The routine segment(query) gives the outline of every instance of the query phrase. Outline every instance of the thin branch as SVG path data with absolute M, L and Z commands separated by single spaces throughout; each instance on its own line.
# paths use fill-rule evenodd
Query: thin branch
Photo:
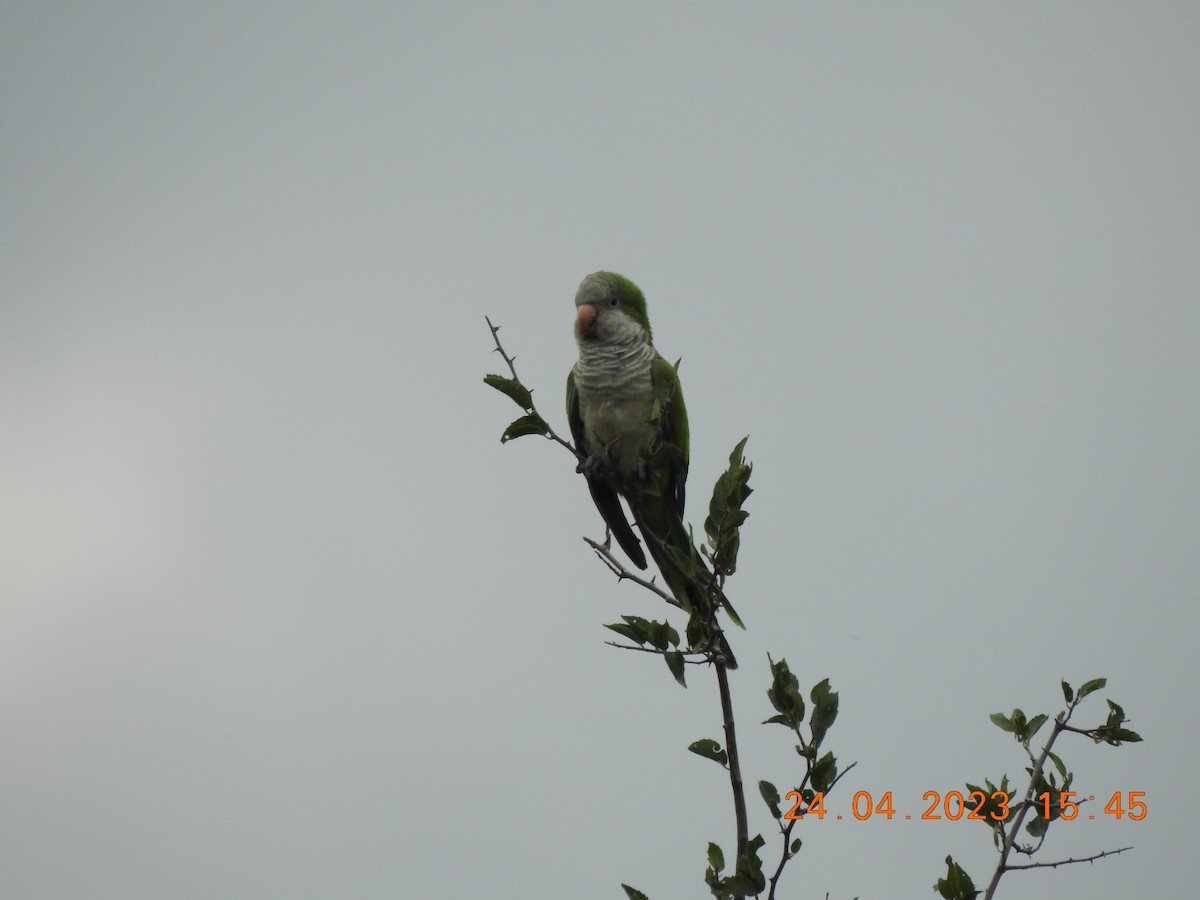
M 1050 862 L 1038 862 L 1034 863 L 1010 865 L 1005 868 L 1009 871 L 1043 868 L 1056 868 L 1063 865 L 1091 862 L 1110 856 L 1114 856 L 1134 848 L 1130 846 L 1112 850 L 1103 851 L 1091 856 L 1077 859 L 1071 858 Z
M 619 580 L 629 580 L 654 593 L 666 602 L 678 608 L 682 608 L 680 602 L 672 595 L 664 591 L 651 579 L 644 579 L 628 570 L 612 552 L 607 542 L 602 544 L 584 535 L 583 540 L 589 545 Z
M 795 855 L 790 852 L 791 834 L 800 819 L 793 818 L 789 820 L 786 826 L 780 826 L 780 832 L 783 843 L 783 851 L 778 865 L 775 872 L 769 880 L 768 900 L 775 900 L 777 884 L 782 875 L 784 867 Z M 824 793 L 828 795 L 832 792 L 837 783 L 857 765 L 856 761 L 846 766 L 834 779 Z M 796 791 L 801 792 L 807 787 L 812 773 L 813 760 L 806 758 L 806 773 Z M 806 743 L 798 728 L 795 732 L 802 744 Z
M 1023 845 L 1016 842 L 1014 837 L 1013 848 L 1016 853 L 1031 857 L 1039 851 L 1044 844 L 1049 832 L 1048 826 L 1039 837 L 1036 844 L 1027 844 Z
M 830 793 L 839 781 L 854 768 L 856 767 L 857 761 L 850 764 L 838 774 L 836 778 L 830 783 L 829 787 L 825 792 L 826 794 Z
M 604 641 L 606 645 L 619 649 L 637 651 L 660 655 L 664 655 L 668 652 L 677 652 L 660 650 L 656 648 L 622 644 L 612 641 Z M 704 656 L 702 651 L 695 651 L 693 652 L 701 658 L 693 659 L 689 659 L 685 654 L 683 660 L 684 664 L 701 665 L 707 665 L 710 661 Z
M 585 456 L 568 441 L 564 440 L 554 431 L 545 417 L 540 414 L 532 400 L 532 389 L 527 388 L 530 392 L 531 398 L 529 407 L 526 411 L 535 415 L 546 425 L 547 431 L 545 437 L 556 442 L 573 454 L 581 465 L 585 460 Z M 484 316 L 496 345 L 494 349 L 501 355 L 508 367 L 514 381 L 524 386 L 515 369 L 515 357 L 510 357 L 503 348 L 498 336 L 500 326 L 493 324 L 488 316 Z

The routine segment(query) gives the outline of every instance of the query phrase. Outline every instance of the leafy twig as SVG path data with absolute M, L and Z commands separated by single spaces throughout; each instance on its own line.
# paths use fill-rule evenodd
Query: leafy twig
M 786 826 L 780 826 L 780 831 L 783 843 L 783 848 L 778 866 L 769 881 L 769 887 L 768 900 L 775 900 L 777 884 L 787 863 L 796 854 L 789 850 L 791 834 L 800 819 L 793 818 L 789 820 Z M 858 764 L 853 761 L 831 781 L 825 793 L 830 793 L 835 785 Z M 811 760 L 807 771 L 797 790 L 802 792 L 808 787 L 812 773 Z
M 1085 729 L 1069 725 L 1070 719 L 1081 702 L 1090 694 L 1107 686 L 1105 678 L 1097 678 L 1084 683 L 1077 692 L 1064 680 L 1061 685 L 1067 706 L 1055 717 L 1052 730 L 1040 753 L 1035 756 L 1029 745 L 1033 737 L 1048 718 L 1044 713 L 1029 719 L 1020 709 L 1014 710 L 1011 716 L 998 713 L 991 715 L 992 723 L 1014 735 L 1021 744 L 1030 760 L 1030 779 L 1021 802 L 1014 807 L 1015 815 L 1011 822 L 1006 821 L 993 824 L 1001 856 L 983 896 L 983 900 L 993 900 L 1001 878 L 1006 872 L 1024 869 L 1049 868 L 1081 862 L 1090 862 L 1126 851 L 1129 847 L 1102 852 L 1085 858 L 1061 860 L 1049 863 L 1035 862 L 1020 864 L 1008 862 L 1013 851 L 1031 856 L 1040 849 L 1045 840 L 1050 821 L 1062 813 L 1052 811 L 1048 799 L 1046 812 L 1036 814 L 1035 797 L 1055 783 L 1052 774 L 1048 783 L 1043 773 L 1048 761 L 1052 761 L 1065 780 L 1062 786 L 1064 792 L 1069 786 L 1073 776 L 1052 749 L 1060 735 L 1065 732 L 1077 733 L 1117 747 L 1123 742 L 1137 742 L 1142 740 L 1137 733 L 1122 727 L 1127 720 L 1121 707 L 1108 699 L 1110 710 L 1106 723 L 1093 728 Z M 1024 848 L 1015 842 L 1030 809 L 1038 816 L 1025 829 L 1039 839 L 1036 844 Z M 948 858 L 951 876 L 965 876 L 957 866 Z M 1060 798 L 1070 794 L 1061 792 Z
M 502 441 L 522 434 L 539 433 L 561 445 L 575 456 L 580 464 L 585 458 L 580 450 L 571 443 L 558 435 L 536 408 L 532 398 L 532 390 L 525 388 L 515 369 L 515 357 L 510 357 L 503 348 L 498 336 L 500 326 L 491 323 L 490 317 L 484 316 L 496 345 L 494 350 L 502 356 L 512 376 L 511 380 L 493 375 L 485 377 L 486 382 L 507 395 L 526 411 L 527 416 L 514 422 L 505 433 Z M 520 432 L 520 428 L 528 429 Z

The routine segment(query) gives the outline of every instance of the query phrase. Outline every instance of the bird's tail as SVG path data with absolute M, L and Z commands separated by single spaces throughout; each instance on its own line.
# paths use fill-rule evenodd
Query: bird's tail
M 638 524 L 650 553 L 672 593 L 701 629 L 701 633 L 706 642 L 722 656 L 727 667 L 735 670 L 738 665 L 716 616 L 717 609 L 723 607 L 731 620 L 740 627 L 744 626 L 718 584 L 715 577 L 697 550 L 682 522 L 666 529 L 671 533 L 664 538 L 639 517 Z

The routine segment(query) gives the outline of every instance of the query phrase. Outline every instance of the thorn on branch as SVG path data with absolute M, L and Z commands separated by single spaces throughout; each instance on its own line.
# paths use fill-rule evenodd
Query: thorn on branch
M 1132 845 L 1112 850 L 1103 851 L 1091 856 L 1076 859 L 1072 858 L 1050 862 L 1037 862 L 1022 864 L 1006 865 L 1005 869 L 1009 871 L 1016 870 L 1024 870 L 1042 868 L 1055 868 L 1065 865 L 1081 863 L 1090 863 L 1109 856 L 1114 856 L 1133 849 Z
M 604 641 L 606 645 L 619 649 L 636 651 L 650 653 L 660 655 L 665 655 L 669 652 L 682 652 L 684 664 L 701 665 L 708 665 L 709 661 L 704 655 L 703 651 L 691 651 L 661 650 L 654 647 L 647 647 L 632 645 L 626 645 L 611 641 Z M 690 656 L 699 656 L 695 659 L 688 658 Z
M 491 332 L 495 345 L 495 351 L 500 353 L 506 364 L 512 376 L 512 380 L 530 392 L 529 406 L 525 411 L 535 416 L 545 424 L 545 437 L 561 445 L 575 456 L 578 461 L 582 462 L 585 457 L 574 446 L 571 442 L 565 440 L 558 435 L 549 424 L 548 420 L 538 412 L 532 398 L 533 389 L 525 386 L 518 375 L 515 368 L 516 356 L 510 356 L 504 349 L 498 335 L 501 326 L 493 324 L 489 317 L 485 315 L 485 319 Z
M 682 608 L 680 603 L 675 597 L 661 589 L 653 580 L 644 579 L 627 569 L 621 561 L 613 554 L 607 541 L 603 544 L 585 536 L 583 539 L 594 551 L 619 580 L 630 580 L 642 587 L 654 593 L 671 605 L 677 608 Z

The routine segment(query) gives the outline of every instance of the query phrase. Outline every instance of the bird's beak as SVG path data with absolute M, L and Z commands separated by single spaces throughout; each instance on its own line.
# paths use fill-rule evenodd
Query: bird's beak
M 594 305 L 588 304 L 583 304 L 578 307 L 577 313 L 576 326 L 577 333 L 581 335 L 590 335 L 594 328 L 597 317 L 597 311 Z

